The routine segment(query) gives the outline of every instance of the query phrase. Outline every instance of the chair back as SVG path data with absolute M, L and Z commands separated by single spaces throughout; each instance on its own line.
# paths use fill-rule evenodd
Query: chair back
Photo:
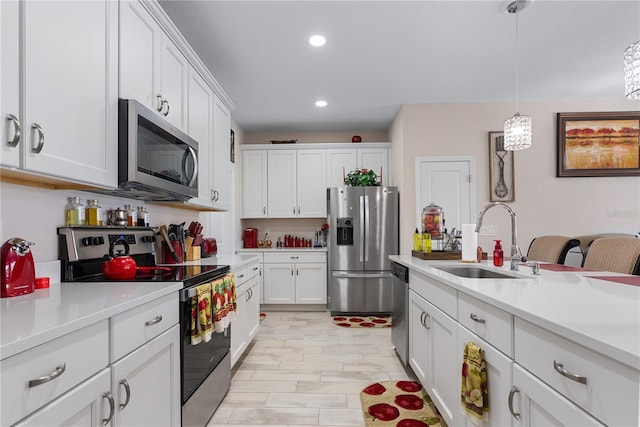
M 533 260 L 558 264 L 564 264 L 566 256 L 570 249 L 580 245 L 580 241 L 570 237 L 555 235 L 548 235 L 534 238 L 531 243 L 526 256 L 528 260 Z
M 583 267 L 589 269 L 639 275 L 640 275 L 640 239 L 631 237 L 609 238 L 602 238 L 592 241 L 587 248 L 583 265 Z

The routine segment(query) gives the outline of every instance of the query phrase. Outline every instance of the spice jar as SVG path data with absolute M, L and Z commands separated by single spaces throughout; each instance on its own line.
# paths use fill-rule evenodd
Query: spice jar
M 87 199 L 86 216 L 86 223 L 89 225 L 93 225 L 102 226 L 104 222 L 103 217 L 103 210 L 99 205 L 97 199 Z
M 145 206 L 140 206 L 138 207 L 137 216 L 137 224 L 138 226 L 149 227 L 149 214 Z
M 85 207 L 81 203 L 79 197 L 68 197 L 68 203 L 65 208 L 66 220 L 65 219 L 66 226 L 77 225 L 82 225 L 86 224 L 85 213 Z
M 126 204 L 128 205 L 124 205 L 124 210 L 126 211 L 127 225 L 129 226 L 133 226 L 137 225 L 137 212 L 131 204 Z
M 442 238 L 442 234 L 444 227 L 444 213 L 442 207 L 439 206 L 433 203 L 431 203 L 423 209 L 422 214 L 422 224 L 424 232 L 430 234 L 431 239 L 438 239 Z

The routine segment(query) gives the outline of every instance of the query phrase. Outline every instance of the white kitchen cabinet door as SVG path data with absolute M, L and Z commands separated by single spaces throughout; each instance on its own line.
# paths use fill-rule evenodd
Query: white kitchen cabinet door
M 513 425 L 513 420 L 509 412 L 507 398 L 509 394 L 512 383 L 512 360 L 507 357 L 495 348 L 461 325 L 458 325 L 458 364 L 461 368 L 464 349 L 467 342 L 471 341 L 480 346 L 484 351 L 484 355 L 487 372 L 487 377 L 489 400 L 489 406 L 488 419 L 485 425 L 509 427 Z M 466 427 L 475 427 L 472 421 L 466 418 Z
M 112 187 L 116 186 L 117 150 L 117 87 L 118 3 L 107 0 L 84 2 L 22 2 L 24 14 L 23 24 L 24 56 L 24 116 L 22 120 L 26 146 L 23 168 L 67 179 Z
M 344 178 L 346 174 L 355 169 L 357 165 L 357 156 L 356 149 L 327 149 L 327 187 L 339 187 L 344 186 Z
M 188 134 L 198 142 L 198 197 L 190 199 L 188 203 L 208 207 L 212 206 L 211 172 L 213 161 L 213 111 L 214 95 L 212 90 L 194 68 L 190 67 L 188 85 Z
M 247 341 L 249 343 L 254 339 L 260 328 L 260 305 L 261 301 L 262 275 L 259 274 L 253 278 L 248 285 L 250 286 L 248 298 L 246 302 L 246 306 L 245 329 Z M 257 265 L 253 267 L 259 266 Z
M 379 176 L 381 176 L 381 185 L 389 185 L 389 161 L 388 157 L 389 149 L 378 149 L 372 148 L 370 149 L 357 149 L 357 163 L 356 167 L 366 168 L 374 171 Z
M 212 171 L 210 172 L 213 207 L 222 210 L 229 210 L 231 206 L 230 163 L 230 144 L 231 116 L 229 110 L 218 97 L 214 96 L 213 117 L 213 156 L 211 165 Z
M 167 35 L 163 33 L 161 39 L 161 46 L 160 93 L 162 97 L 166 102 L 161 114 L 171 123 L 182 130 L 187 131 L 187 90 L 188 76 L 190 65 L 187 59 L 184 55 L 170 39 Z
M 20 166 L 20 151 L 24 143 L 24 134 L 20 124 L 19 97 L 19 66 L 20 62 L 19 41 L 19 2 L 15 0 L 0 1 L 0 139 L 2 147 L 0 151 L 0 165 L 14 167 Z
M 146 9 L 137 1 L 120 1 L 120 47 L 119 51 L 120 89 L 120 98 L 135 99 L 153 110 L 158 111 L 164 108 L 159 97 L 160 87 L 161 52 L 162 30 Z
M 230 345 L 231 367 L 234 367 L 246 349 L 248 344 L 247 339 L 246 313 L 247 313 L 248 286 L 245 285 L 236 287 L 236 316 L 232 323 Z
M 409 294 L 410 336 L 409 362 L 419 380 L 433 400 L 448 425 L 458 425 L 461 415 L 460 408 L 460 368 L 457 355 L 457 322 L 411 290 Z
M 267 213 L 269 218 L 289 218 L 297 215 L 296 189 L 297 170 L 296 172 L 296 150 L 268 150 L 268 191 L 268 202 Z
M 295 268 L 296 279 L 295 298 L 297 304 L 327 304 L 327 267 L 326 263 L 296 263 Z
M 112 387 L 116 408 L 114 425 L 119 427 L 144 425 L 151 426 L 179 426 L 181 421 L 180 362 L 180 339 L 179 324 L 173 327 L 113 364 L 111 370 Z
M 244 218 L 267 218 L 267 182 L 268 178 L 267 169 L 267 150 L 247 150 L 243 152 L 243 200 Z
M 109 420 L 110 413 L 108 400 L 111 396 L 109 369 L 105 369 L 100 372 L 34 413 L 15 425 L 15 427 L 31 427 L 44 426 L 51 427 L 62 426 L 102 427 L 105 420 Z
M 307 217 L 322 218 L 326 217 L 326 207 L 327 203 L 326 194 L 326 150 L 299 150 L 297 153 L 297 187 L 296 191 L 297 199 L 297 205 L 296 216 L 301 217 Z
M 582 427 L 591 426 L 604 426 L 595 419 L 525 370 L 517 364 L 513 364 L 513 386 L 512 391 L 507 398 L 509 403 L 513 408 L 512 418 L 515 426 L 529 427 L 568 426 Z
M 264 263 L 264 304 L 294 304 L 296 300 L 295 277 L 294 264 L 275 264 Z

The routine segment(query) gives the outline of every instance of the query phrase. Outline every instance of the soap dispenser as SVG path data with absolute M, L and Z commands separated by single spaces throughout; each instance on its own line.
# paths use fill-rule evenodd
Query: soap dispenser
M 493 262 L 494 266 L 499 267 L 503 266 L 503 252 L 501 244 L 501 240 L 495 240 L 495 245 L 493 253 Z

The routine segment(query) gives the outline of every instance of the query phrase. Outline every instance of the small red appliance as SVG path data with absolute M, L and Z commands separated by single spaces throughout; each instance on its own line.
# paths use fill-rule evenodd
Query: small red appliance
M 35 288 L 35 266 L 30 247 L 33 243 L 17 237 L 15 237 L 6 241 L 0 248 L 2 269 L 1 289 L 0 296 L 2 298 L 17 296 L 25 294 L 33 293 Z
M 202 247 L 201 256 L 206 257 L 213 256 L 217 254 L 217 242 L 215 238 L 205 238 L 202 242 Z
M 258 234 L 258 229 L 254 228 L 245 228 L 244 231 L 244 248 L 257 248 Z

